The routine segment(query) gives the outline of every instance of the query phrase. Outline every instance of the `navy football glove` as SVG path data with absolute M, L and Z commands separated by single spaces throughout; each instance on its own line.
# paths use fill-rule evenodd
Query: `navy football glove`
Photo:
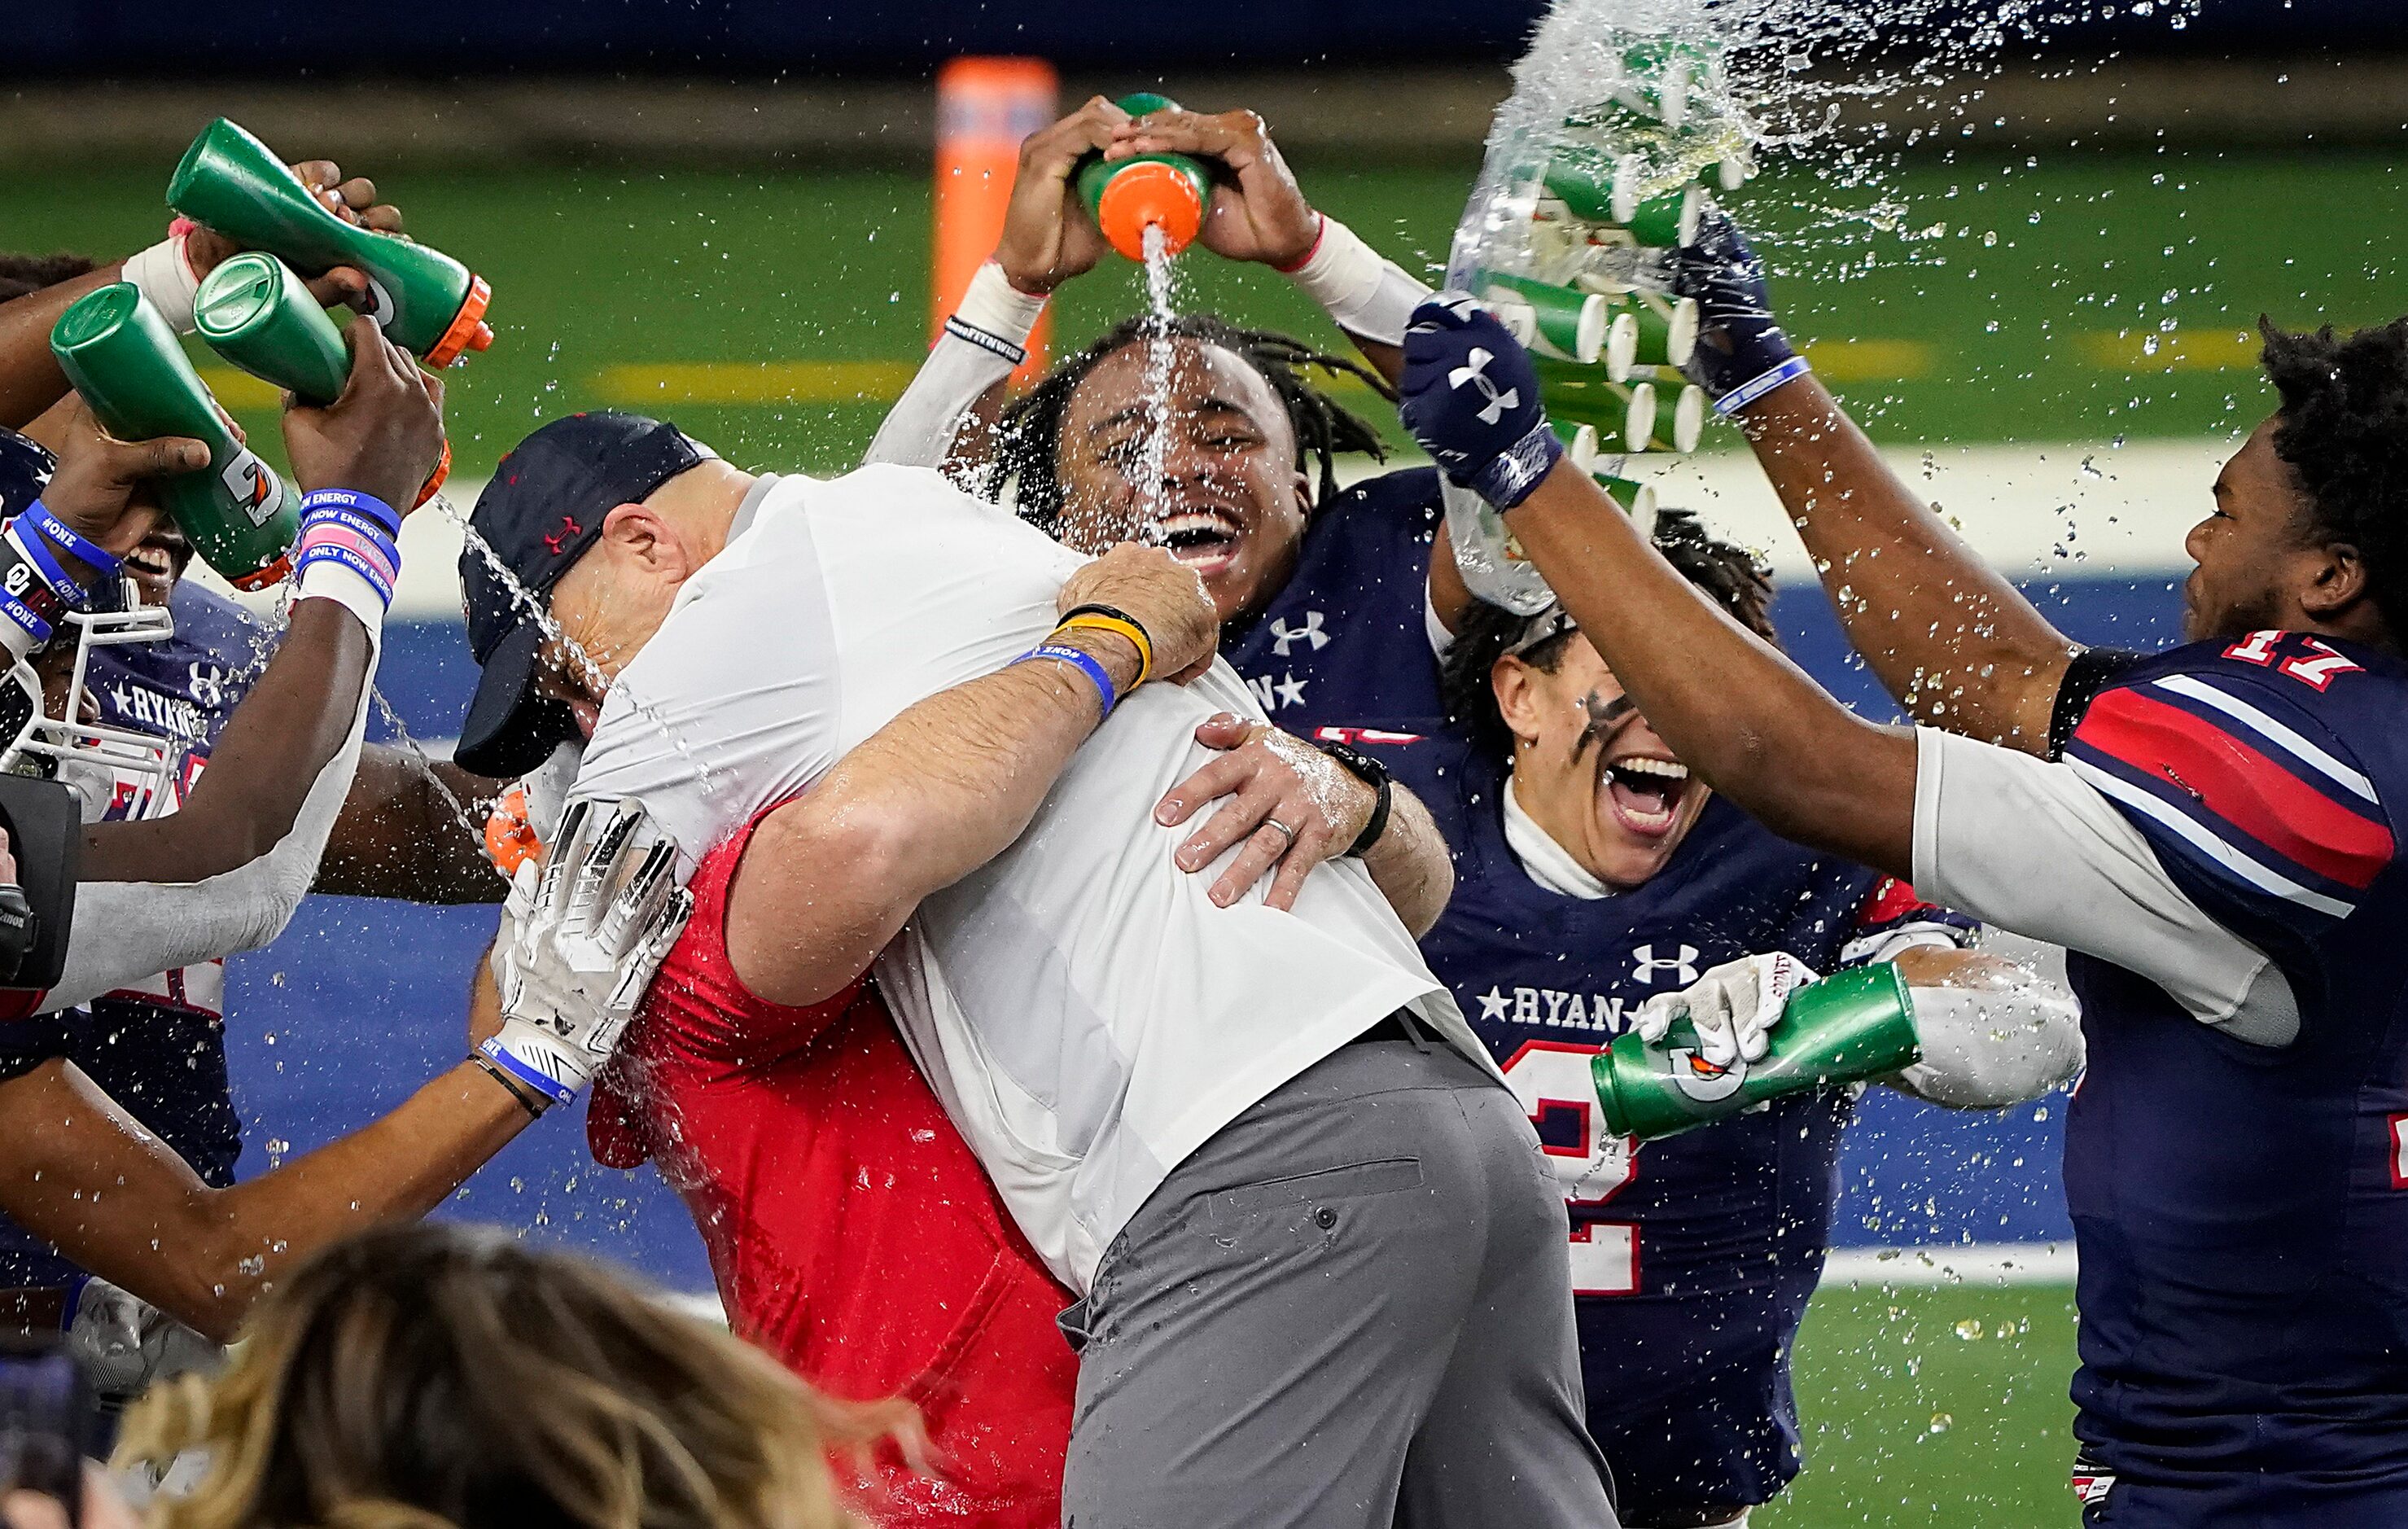
M 1405 338 L 1399 411 L 1405 426 L 1453 482 L 1474 492 L 1500 512 L 1517 506 L 1547 474 L 1564 451 L 1543 414 L 1535 370 L 1524 348 L 1497 319 L 1461 292 L 1449 292 L 1425 301 L 1414 311 Z
M 1717 210 L 1705 220 L 1695 241 L 1677 252 L 1674 292 L 1698 301 L 1700 335 L 1687 373 L 1714 398 L 1716 411 L 1727 416 L 1811 368 L 1796 353 L 1771 314 L 1764 266 L 1731 220 Z

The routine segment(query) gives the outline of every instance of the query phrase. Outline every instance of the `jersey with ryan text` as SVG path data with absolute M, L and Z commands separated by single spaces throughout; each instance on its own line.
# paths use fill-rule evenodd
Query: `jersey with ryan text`
M 1551 890 L 1530 877 L 1506 841 L 1501 797 L 1507 774 L 1450 735 L 1372 748 L 1430 807 L 1455 855 L 1455 894 L 1422 947 L 1500 1064 L 1532 1120 L 1566 1190 L 1590 1431 L 1613 1468 L 1623 1515 L 1636 1524 L 1766 1501 L 1797 1473 L 1801 1453 L 1787 1355 L 1823 1263 L 1837 1188 L 1836 1154 L 1853 1095 L 1838 1089 L 1791 1097 L 1719 1123 L 1641 1147 L 1601 1132 L 1589 1059 L 1626 1029 L 1646 999 L 1694 984 L 1710 967 L 1753 954 L 1784 950 L 1823 974 L 1911 943 L 1959 943 L 1972 927 L 1876 872 L 1780 839 L 1719 797 L 1712 798 L 1662 872 L 1642 886 L 1592 901 Z

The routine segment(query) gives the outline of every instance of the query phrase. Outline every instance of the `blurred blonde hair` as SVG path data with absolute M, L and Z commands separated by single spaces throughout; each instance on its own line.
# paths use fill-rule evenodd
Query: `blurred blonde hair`
M 832 1489 L 824 1450 L 874 1436 L 895 1420 L 821 1397 L 750 1345 L 677 1312 L 597 1264 L 524 1248 L 496 1233 L 428 1223 L 375 1230 L 323 1251 L 256 1306 L 234 1363 L 214 1381 L 189 1376 L 158 1387 L 129 1413 L 115 1464 L 165 1464 L 187 1449 L 208 1451 L 208 1472 L 189 1496 L 162 1502 L 152 1521 L 159 1529 L 834 1529 L 853 1523 Z

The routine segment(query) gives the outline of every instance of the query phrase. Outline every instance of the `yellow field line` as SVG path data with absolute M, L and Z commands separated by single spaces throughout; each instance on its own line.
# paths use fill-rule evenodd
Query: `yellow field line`
M 1816 340 L 1802 345 L 1799 349 L 1818 374 L 1834 382 L 1909 380 L 1924 376 L 1931 368 L 1933 347 L 1925 341 L 1895 339 L 1838 338 Z
M 280 390 L 234 368 L 203 366 L 196 368 L 201 379 L 220 403 L 229 410 L 279 410 L 281 400 Z
M 2140 372 L 2252 370 L 2258 368 L 2261 340 L 2252 330 L 2153 333 L 2143 332 L 2094 333 L 2079 336 L 2076 342 L 2085 360 L 2102 368 Z
M 917 361 L 703 362 L 625 364 L 604 368 L 594 375 L 591 386 L 606 403 L 645 407 L 671 404 L 885 403 L 900 396 L 918 368 Z

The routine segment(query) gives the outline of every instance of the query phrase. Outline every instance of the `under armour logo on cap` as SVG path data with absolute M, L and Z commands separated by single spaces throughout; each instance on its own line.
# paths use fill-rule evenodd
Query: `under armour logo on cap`
M 547 548 L 556 555 L 565 552 L 566 541 L 581 534 L 582 528 L 573 517 L 563 515 L 561 529 L 544 536 L 542 540 Z
M 1475 346 L 1469 351 L 1467 364 L 1451 369 L 1448 374 L 1450 388 L 1459 390 L 1468 384 L 1476 386 L 1488 401 L 1477 411 L 1483 423 L 1493 426 L 1498 423 L 1504 411 L 1519 406 L 1518 389 L 1509 387 L 1501 391 L 1486 374 L 1486 368 L 1496 358 L 1488 350 Z

